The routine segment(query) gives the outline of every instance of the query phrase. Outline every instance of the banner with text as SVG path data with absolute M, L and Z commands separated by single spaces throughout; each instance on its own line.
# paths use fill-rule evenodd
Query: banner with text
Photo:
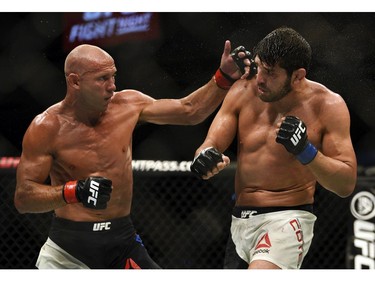
M 358 178 L 356 189 L 351 199 L 350 207 L 351 219 L 349 223 L 349 227 L 350 231 L 349 235 L 347 251 L 347 268 L 358 269 L 375 269 L 375 178 Z
M 142 13 L 100 12 L 86 12 L 82 13 L 65 13 L 63 18 L 64 34 L 64 50 L 68 52 L 80 44 L 91 44 L 103 47 L 113 46 L 121 43 L 125 41 L 138 40 L 148 40 L 158 38 L 160 33 L 158 14 L 151 12 Z

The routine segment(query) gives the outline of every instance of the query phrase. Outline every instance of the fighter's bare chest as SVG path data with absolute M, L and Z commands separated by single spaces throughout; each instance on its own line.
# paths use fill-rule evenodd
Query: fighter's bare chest
M 238 131 L 238 141 L 241 148 L 247 151 L 256 151 L 265 146 L 272 147 L 274 143 L 276 136 L 276 126 L 272 124 L 260 122 L 253 124 L 246 122 L 239 123 Z
M 131 144 L 132 134 L 137 123 L 137 119 L 125 116 L 108 116 L 94 125 L 75 122 L 70 122 L 62 125 L 59 130 L 59 134 L 56 136 L 54 145 L 56 153 L 67 153 L 71 151 L 78 154 L 77 157 L 84 152 L 91 155 L 100 154 L 109 154 L 126 150 Z
M 238 135 L 239 145 L 247 150 L 256 151 L 263 147 L 264 147 L 269 151 L 276 152 L 280 151 L 281 147 L 280 145 L 276 143 L 276 139 L 277 131 L 284 116 L 291 115 L 299 117 L 307 125 L 310 139 L 315 141 L 320 139 L 322 130 L 317 118 L 313 118 L 312 112 L 301 111 L 303 110 L 297 110 L 284 114 L 272 113 L 265 111 L 257 115 L 252 113 L 240 115 L 238 126 Z

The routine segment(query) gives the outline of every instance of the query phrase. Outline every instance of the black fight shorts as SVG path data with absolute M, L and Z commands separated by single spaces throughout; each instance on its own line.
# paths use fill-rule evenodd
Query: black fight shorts
M 160 269 L 160 266 L 155 263 L 149 255 L 143 244 L 141 239 L 137 233 L 129 216 L 102 222 L 76 222 L 55 217 L 53 218 L 51 228 L 49 232 L 49 238 L 55 243 L 68 253 L 92 269 Z

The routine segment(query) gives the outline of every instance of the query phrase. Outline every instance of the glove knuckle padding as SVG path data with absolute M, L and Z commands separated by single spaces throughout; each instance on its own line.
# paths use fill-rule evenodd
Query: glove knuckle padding
M 283 144 L 287 150 L 287 151 L 296 155 L 302 152 L 307 144 L 307 130 L 305 124 L 301 120 L 296 117 L 292 116 L 287 116 L 280 126 L 276 139 L 276 142 Z
M 222 154 L 216 149 L 212 147 L 208 148 L 207 148 L 200 152 L 200 153 L 193 161 L 190 168 L 192 172 L 193 172 L 200 176 L 204 176 L 205 175 L 215 167 L 218 163 L 223 161 L 222 158 Z
M 112 181 L 106 178 L 102 177 L 90 177 L 83 181 L 79 181 L 77 188 L 79 188 L 80 199 L 83 205 L 89 208 L 102 209 L 106 208 L 108 202 L 110 198 L 110 194 L 112 191 Z
M 250 72 L 248 77 L 247 78 L 247 79 L 251 79 L 253 76 L 257 74 L 257 67 L 252 57 L 252 55 L 250 51 L 246 50 L 244 46 L 240 46 L 236 48 L 231 52 L 231 56 L 241 72 L 243 74 L 245 73 L 245 69 L 246 65 L 244 62 L 245 59 L 249 59 L 250 61 Z M 245 56 L 242 58 L 239 57 L 239 53 L 241 52 L 245 53 Z
M 212 150 L 207 150 L 206 152 L 207 158 L 209 158 L 214 167 L 217 163 L 222 162 L 222 154 L 215 149 L 210 149 Z
M 197 159 L 191 166 L 191 171 L 199 175 L 205 175 L 207 172 L 206 165 L 205 167 L 205 162 L 200 159 Z

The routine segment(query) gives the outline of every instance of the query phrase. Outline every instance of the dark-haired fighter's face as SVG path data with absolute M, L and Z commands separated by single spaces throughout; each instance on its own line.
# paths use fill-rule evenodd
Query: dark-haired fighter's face
M 281 68 L 278 64 L 272 67 L 267 65 L 260 61 L 259 57 L 255 57 L 255 61 L 258 67 L 258 73 L 256 78 L 258 87 L 258 95 L 261 100 L 265 102 L 273 102 L 277 101 L 281 99 L 288 94 L 291 90 L 291 77 L 289 77 L 285 69 Z

